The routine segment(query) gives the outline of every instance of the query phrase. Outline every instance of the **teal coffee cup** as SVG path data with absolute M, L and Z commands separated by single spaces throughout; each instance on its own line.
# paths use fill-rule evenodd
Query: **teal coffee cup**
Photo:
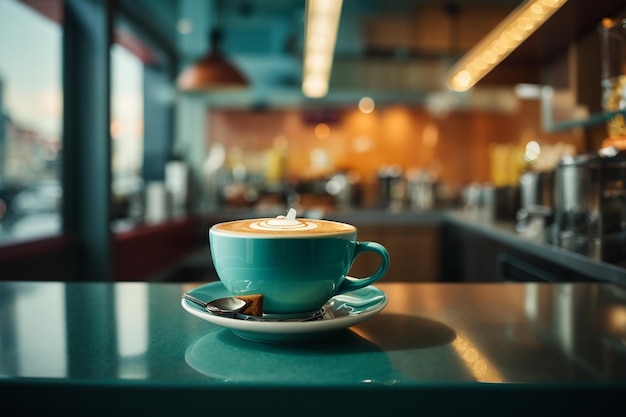
M 274 218 L 240 220 L 215 224 L 209 230 L 209 238 L 212 260 L 220 280 L 234 296 L 263 295 L 263 314 L 299 314 L 318 311 L 332 296 L 356 290 L 375 283 L 383 277 L 389 267 L 389 254 L 385 247 L 377 242 L 357 242 L 357 230 L 355 226 L 343 223 L 317 219 L 291 218 L 280 217 Z M 356 258 L 364 252 L 372 252 L 380 256 L 381 261 L 378 268 L 371 276 L 360 278 L 347 277 L 348 273 Z

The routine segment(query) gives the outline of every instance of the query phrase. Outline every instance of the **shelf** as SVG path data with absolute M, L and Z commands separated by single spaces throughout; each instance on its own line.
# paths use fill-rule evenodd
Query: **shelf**
M 479 82 L 478 85 L 510 85 L 520 83 L 540 84 L 542 68 L 553 60 L 555 56 L 564 54 L 571 43 L 596 30 L 596 25 L 605 17 L 618 15 L 622 12 L 626 12 L 626 6 L 623 0 L 569 0 L 542 26 Z
M 597 126 L 607 122 L 610 119 L 620 114 L 626 117 L 626 109 L 612 112 L 599 113 L 593 114 L 583 119 L 579 119 L 560 122 L 553 122 L 544 107 L 544 114 L 542 114 L 545 129 L 550 132 L 555 132 L 568 130 L 579 127 L 584 128 Z

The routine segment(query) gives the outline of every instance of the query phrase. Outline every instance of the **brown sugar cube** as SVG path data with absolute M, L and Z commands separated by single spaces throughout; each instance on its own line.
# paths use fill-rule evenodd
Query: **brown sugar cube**
M 252 294 L 250 295 L 245 295 L 237 296 L 235 297 L 246 302 L 247 304 L 245 308 L 241 312 L 242 314 L 254 316 L 262 316 L 263 312 L 263 294 Z

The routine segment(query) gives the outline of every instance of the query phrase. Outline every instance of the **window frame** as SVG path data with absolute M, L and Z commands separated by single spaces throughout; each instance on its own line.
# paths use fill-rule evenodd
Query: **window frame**
M 125 0 L 52 0 L 62 13 L 50 12 L 55 7 L 37 7 L 41 2 L 22 1 L 62 25 L 62 51 L 63 125 L 62 141 L 63 153 L 61 181 L 63 187 L 62 228 L 60 236 L 35 238 L 25 242 L 9 242 L 0 245 L 0 263 L 3 267 L 1 279 L 110 281 L 118 279 L 120 265 L 116 265 L 115 246 L 120 239 L 115 239 L 110 226 L 112 194 L 111 185 L 111 153 L 110 114 L 111 90 L 110 49 L 114 41 L 122 44 L 138 55 L 144 63 L 144 73 L 148 73 L 148 80 L 144 82 L 144 126 L 152 126 L 149 132 L 144 131 L 144 168 L 145 179 L 163 179 L 166 161 L 172 157 L 174 101 L 162 101 L 150 94 L 155 79 L 159 88 L 172 88 L 177 62 L 175 47 L 159 27 L 137 8 L 136 2 Z

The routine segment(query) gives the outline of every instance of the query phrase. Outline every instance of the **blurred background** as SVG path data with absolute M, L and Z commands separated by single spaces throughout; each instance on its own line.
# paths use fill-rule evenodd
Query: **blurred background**
M 216 219 L 283 214 L 292 206 L 303 216 L 357 219 L 484 209 L 492 220 L 508 223 L 517 233 L 528 232 L 538 217 L 547 226 L 561 210 L 555 238 L 586 226 L 553 197 L 583 177 L 575 164 L 573 178 L 553 185 L 563 157 L 575 158 L 604 149 L 607 139 L 624 134 L 610 128 L 624 107 L 603 108 L 601 39 L 597 29 L 602 19 L 625 12 L 621 1 L 590 2 L 571 0 L 473 87 L 461 92 L 447 88 L 451 68 L 522 4 L 520 0 L 360 0 L 343 0 L 327 94 L 310 98 L 302 91 L 307 3 L 303 0 L 1 0 L 0 7 L 0 261 L 6 261 L 6 277 L 27 273 L 28 278 L 76 277 L 80 279 L 145 279 L 165 270 L 206 243 L 206 226 Z M 610 187 L 600 182 L 599 188 L 612 190 L 618 209 L 594 208 L 601 217 L 618 216 L 617 227 L 601 233 L 622 234 L 623 184 L 620 164 Z M 201 85 L 208 74 L 197 62 L 220 59 L 221 71 L 235 71 L 227 85 Z M 46 258 L 34 272 L 23 264 Z M 141 251 L 153 261 L 134 262 Z

